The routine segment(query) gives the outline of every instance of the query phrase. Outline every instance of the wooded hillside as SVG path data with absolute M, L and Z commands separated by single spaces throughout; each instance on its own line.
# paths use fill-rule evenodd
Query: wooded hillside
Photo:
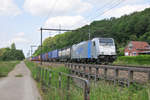
M 145 41 L 149 43 L 150 43 L 150 8 L 148 8 L 141 12 L 135 12 L 129 15 L 125 15 L 119 18 L 114 18 L 106 19 L 98 21 L 95 21 L 90 24 L 91 36 L 91 38 L 98 37 L 109 37 L 114 38 L 117 45 L 117 47 L 118 51 L 122 51 L 125 46 L 128 42 L 132 40 Z M 89 26 L 87 25 L 75 30 L 71 32 L 66 32 L 63 34 L 56 35 L 55 37 L 49 37 L 43 41 L 43 52 L 47 52 L 55 49 L 59 49 L 65 47 L 70 46 L 74 44 L 78 43 L 82 41 L 88 40 L 88 38 Z M 34 54 L 35 55 L 39 55 L 40 53 L 40 48 L 38 48 Z

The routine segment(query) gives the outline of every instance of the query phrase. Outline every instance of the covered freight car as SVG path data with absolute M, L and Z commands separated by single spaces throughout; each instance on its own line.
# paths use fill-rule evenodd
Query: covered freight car
M 51 57 L 52 61 L 58 61 L 59 57 L 58 54 L 58 50 L 53 50 L 52 53 Z
M 67 47 L 69 48 L 64 48 L 59 50 L 58 54 L 59 58 L 59 61 L 63 61 L 61 62 L 67 61 L 65 62 L 70 61 L 71 57 L 71 47 Z
M 42 53 L 42 60 L 44 61 L 48 61 L 48 53 L 44 53 L 43 55 Z
M 42 61 L 46 61 L 46 57 L 45 54 L 42 54 Z
M 50 52 L 52 51 L 48 52 L 48 61 L 51 61 L 52 59 L 52 52 Z

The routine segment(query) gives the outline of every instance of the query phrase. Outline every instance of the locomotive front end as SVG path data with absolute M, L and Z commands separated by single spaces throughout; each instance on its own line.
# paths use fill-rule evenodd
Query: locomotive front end
M 115 60 L 116 58 L 116 49 L 114 39 L 110 38 L 99 38 L 99 58 L 102 62 L 102 60 L 107 62 L 111 62 Z

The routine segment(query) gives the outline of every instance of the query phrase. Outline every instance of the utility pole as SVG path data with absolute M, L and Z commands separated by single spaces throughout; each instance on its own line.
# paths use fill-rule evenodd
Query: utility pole
M 60 28 L 59 34 L 61 34 L 61 24 L 59 24 L 59 30 Z
M 28 53 L 27 52 L 27 57 L 30 57 L 30 49 Z
M 38 47 L 36 45 L 32 45 L 30 46 L 31 48 L 31 56 L 32 58 L 33 48 L 34 47 Z
M 90 28 L 90 24 L 89 26 L 89 31 L 88 29 L 89 33 L 88 31 L 89 39 L 90 41 L 91 37 Z
M 40 59 L 41 63 L 40 63 L 42 66 L 42 26 L 40 30 L 41 30 L 41 52 Z
M 41 63 L 40 64 L 42 65 L 42 59 L 43 61 L 42 56 L 42 52 L 43 54 L 42 49 L 42 33 L 43 35 L 42 31 L 44 30 L 53 31 L 60 31 L 58 32 L 65 31 L 72 31 L 74 30 L 61 29 L 54 29 L 42 28 L 42 26 L 40 30 L 41 32 L 41 48 L 40 61 Z
M 31 52 L 30 57 L 32 57 L 32 46 L 31 48 Z

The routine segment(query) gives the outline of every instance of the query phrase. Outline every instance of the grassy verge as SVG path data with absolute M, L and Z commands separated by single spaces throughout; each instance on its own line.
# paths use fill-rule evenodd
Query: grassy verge
M 97 85 L 91 84 L 91 92 L 90 97 L 91 99 L 89 100 L 150 100 L 149 95 L 150 97 L 150 87 L 147 85 L 144 86 L 144 87 L 140 85 L 136 84 L 132 85 L 129 87 L 125 87 L 115 86 L 109 83 L 104 81 L 101 81 L 96 84 Z
M 61 81 L 62 86 L 61 84 L 61 90 L 59 87 L 59 72 L 69 73 L 68 72 L 68 70 L 64 67 L 63 66 L 59 67 L 43 66 L 41 66 L 42 68 L 47 67 L 51 69 L 51 73 L 52 79 L 51 77 L 51 82 L 48 88 L 46 87 L 43 87 L 43 85 L 41 81 L 39 82 L 37 82 L 38 88 L 40 89 L 41 93 L 41 94 L 44 99 L 45 100 L 48 96 L 51 97 L 52 100 L 59 100 L 61 98 L 66 98 L 66 91 L 64 90 L 68 90 L 65 88 L 67 88 L 67 84 L 66 80 L 67 82 L 67 77 L 63 76 L 61 77 L 62 83 Z M 25 61 L 26 64 L 31 71 L 33 76 L 35 76 L 36 72 L 35 69 L 36 71 L 35 67 L 36 68 L 41 65 L 39 65 L 39 64 L 28 61 Z M 49 81 L 48 75 L 47 74 L 47 78 L 44 78 L 44 81 L 47 85 Z M 42 71 L 41 74 L 42 72 L 41 77 L 42 79 L 40 80 L 43 80 L 43 75 Z M 47 88 L 46 92 L 44 89 L 44 88 Z M 47 73 L 45 72 L 43 73 L 45 74 Z M 48 95 L 51 94 L 51 96 Z M 59 95 L 58 93 L 59 90 Z
M 13 70 L 17 63 L 18 65 L 19 61 L 0 61 L 0 77 L 4 77 L 7 76 L 10 71 Z
M 90 100 L 150 100 L 150 86 L 148 85 L 143 86 L 139 85 L 136 84 L 129 87 L 130 88 L 126 87 L 115 86 L 111 83 L 103 81 L 100 81 L 95 84 L 91 83 L 90 96 Z M 65 91 L 66 89 L 67 82 L 67 78 L 66 77 L 62 77 L 62 85 L 60 89 L 58 86 L 58 81 L 59 79 L 58 74 L 54 73 L 52 73 L 53 78 L 52 78 L 51 82 L 51 86 L 47 88 L 49 89 L 45 91 L 41 91 L 42 96 L 44 99 L 42 100 L 66 100 L 66 95 L 68 95 L 68 92 Z M 69 94 L 69 100 L 85 100 L 83 99 L 84 95 L 84 91 L 76 85 L 72 79 L 71 82 Z M 62 67 L 49 67 L 52 69 L 56 72 L 63 72 L 68 73 L 68 71 L 66 68 Z M 38 66 L 37 64 L 30 62 L 25 62 L 28 67 L 29 67 L 33 74 L 34 72 L 35 74 L 35 70 L 34 68 Z M 38 86 L 41 89 L 39 90 L 43 90 L 43 86 L 39 81 Z M 47 80 L 46 78 L 45 80 Z M 57 88 L 54 88 L 55 87 Z
M 121 65 L 134 66 L 150 66 L 150 55 L 141 55 L 137 56 L 122 56 L 117 58 L 117 59 L 113 64 L 117 65 Z

